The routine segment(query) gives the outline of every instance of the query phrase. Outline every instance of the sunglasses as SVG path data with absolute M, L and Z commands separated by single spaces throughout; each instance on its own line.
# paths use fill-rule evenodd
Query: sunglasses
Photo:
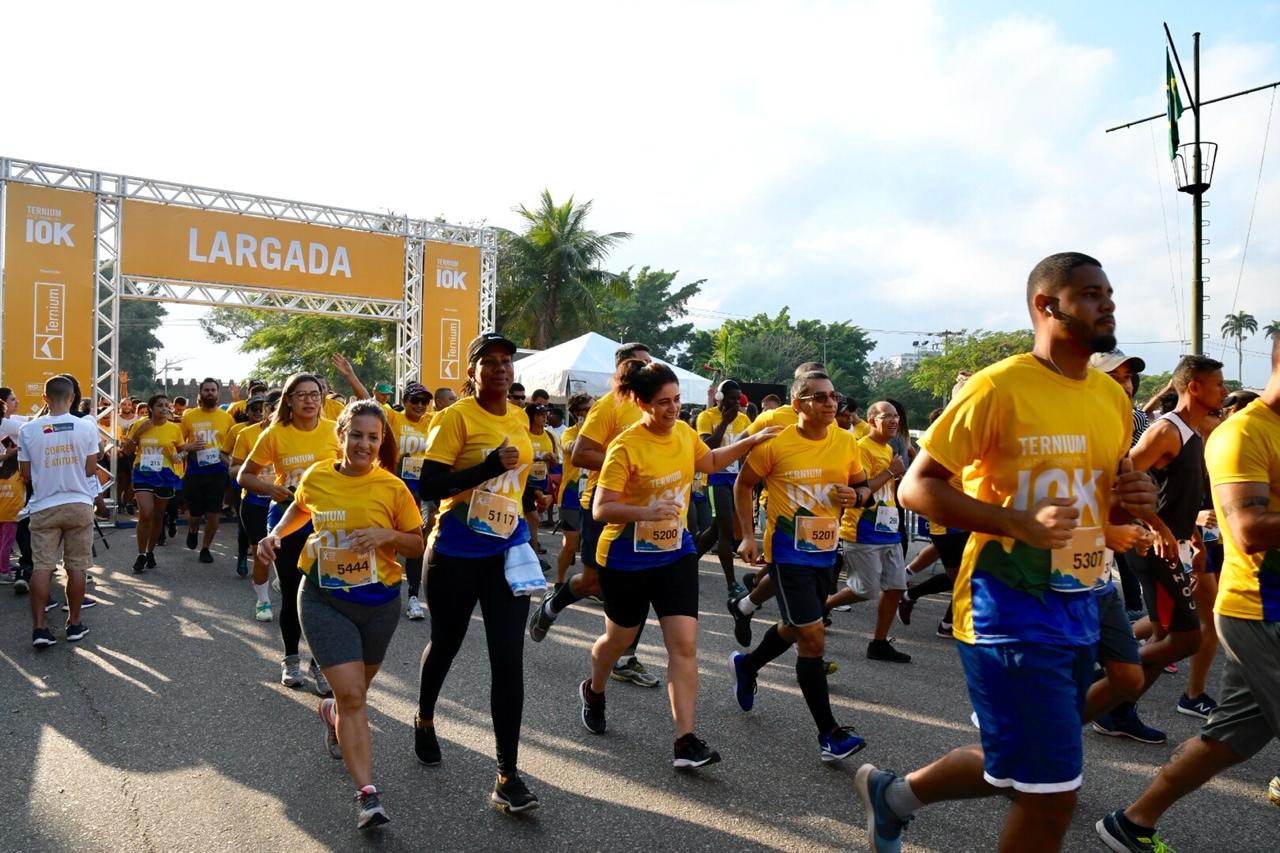
M 424 405 L 430 402 L 430 397 L 423 395 L 415 395 L 407 399 L 407 402 L 415 404 L 422 404 Z

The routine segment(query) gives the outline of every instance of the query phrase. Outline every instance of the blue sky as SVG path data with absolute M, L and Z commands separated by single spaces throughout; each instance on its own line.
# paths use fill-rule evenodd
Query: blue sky
M 231 4 L 197 26 L 165 5 L 80 6 L 67 12 L 57 38 L 14 41 L 0 58 L 4 79 L 40 79 L 46 86 L 9 87 L 0 138 L 4 154 L 347 206 L 515 226 L 514 204 L 535 202 L 540 189 L 595 201 L 594 227 L 635 233 L 611 264 L 662 267 L 708 281 L 693 318 L 701 325 L 790 305 L 792 316 L 843 320 L 906 334 L 878 334 L 880 357 L 908 350 L 917 330 L 1021 327 L 1027 322 L 1019 294 L 1027 271 L 1045 253 L 1077 248 L 1102 258 L 1118 293 L 1121 344 L 1157 369 L 1170 367 L 1184 346 L 1190 231 L 1189 200 L 1173 191 L 1162 122 L 1104 136 L 1106 126 L 1162 110 L 1163 18 L 1173 28 L 1190 74 L 1191 31 L 1202 30 L 1205 98 L 1280 79 L 1280 6 L 1273 3 L 808 3 L 494 4 L 370 11 L 346 4 Z M 1233 302 L 1265 323 L 1280 316 L 1280 128 L 1273 127 L 1246 263 L 1240 263 L 1272 93 L 1265 92 L 1205 109 L 1205 137 L 1222 145 L 1207 227 L 1210 353 L 1222 352 L 1217 329 Z M 253 359 L 201 341 L 193 329 L 198 309 L 177 309 L 165 332 L 166 358 L 186 358 L 182 372 L 247 372 Z M 1261 336 L 1246 343 L 1245 381 L 1259 385 L 1267 373 Z M 41 12 L 31 5 L 7 11 L 7 23 L 38 30 Z

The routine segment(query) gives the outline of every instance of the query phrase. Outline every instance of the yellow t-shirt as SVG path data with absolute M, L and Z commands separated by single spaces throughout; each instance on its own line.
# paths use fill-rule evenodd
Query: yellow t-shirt
M 184 443 L 183 431 L 177 423 L 170 420 L 159 426 L 150 426 L 152 422 L 148 419 L 134 424 L 129 435 L 136 442 L 132 480 L 136 483 L 158 486 L 179 486 L 181 478 L 178 447 Z M 148 430 L 139 436 L 143 429 L 149 426 Z
M 247 406 L 247 399 L 245 400 L 239 400 L 231 402 L 225 412 L 233 418 L 239 413 L 245 410 Z
M 608 393 L 597 399 L 592 405 L 577 434 L 594 442 L 607 452 L 609 444 L 627 427 L 640 421 L 642 414 L 641 410 L 631 397 Z M 589 512 L 591 508 L 591 497 L 599 477 L 599 471 L 589 470 L 586 487 L 582 490 L 580 504 L 582 509 Z
M 761 413 L 755 420 L 751 422 L 746 431 L 747 435 L 753 435 L 770 426 L 777 426 L 784 427 L 798 425 L 798 412 L 788 403 Z M 715 423 L 720 422 L 716 418 Z
M 561 481 L 560 500 L 561 506 L 574 507 L 579 506 L 580 490 L 585 483 L 584 476 L 587 472 L 574 466 L 571 461 L 573 444 L 577 437 L 581 425 L 575 425 L 565 430 L 561 437 L 563 457 Z
M 428 428 L 428 433 L 438 425 L 441 416 L 445 410 L 438 410 L 430 413 L 430 422 Z
M 890 478 L 873 496 L 876 502 L 874 506 L 865 508 L 851 507 L 844 511 L 841 526 L 841 538 L 848 542 L 877 545 L 901 543 L 898 527 L 899 520 L 896 499 L 896 482 Z M 886 471 L 893 456 L 893 448 L 887 443 L 881 444 L 868 437 L 855 441 L 860 453 L 861 464 L 868 480 Z
M 1084 380 L 1072 380 L 1049 369 L 1029 353 L 1010 357 L 974 375 L 920 442 L 932 458 L 954 474 L 961 474 L 966 495 L 986 503 L 1026 510 L 1043 496 L 1070 496 L 1080 501 L 1080 528 L 1073 547 L 1050 552 L 1010 539 L 974 532 L 968 541 L 953 592 L 954 637 L 969 644 L 1028 642 L 1071 646 L 1092 645 L 1098 640 L 1098 620 L 1090 569 L 1101 570 L 1100 530 L 1106 522 L 1118 466 L 1130 447 L 1132 420 L 1130 403 L 1118 384 L 1103 373 L 1091 369 Z M 1072 565 L 1078 558 L 1085 570 L 1077 574 Z
M 245 421 L 241 422 L 235 422 L 230 429 L 223 450 L 230 455 L 235 447 L 238 436 L 245 429 L 252 425 L 251 422 Z
M 426 457 L 428 461 L 449 465 L 452 472 L 472 468 L 484 462 L 489 453 L 502 445 L 504 439 L 518 450 L 518 465 L 477 486 L 441 500 L 439 520 L 432 534 L 431 547 L 438 553 L 461 557 L 481 557 L 492 556 L 529 540 L 529 532 L 523 517 L 521 502 L 532 461 L 532 448 L 529 439 L 527 414 L 520 408 L 509 404 L 504 415 L 495 415 L 484 409 L 474 397 L 466 397 L 446 409 L 431 434 Z M 472 497 L 477 491 L 497 497 Z
M 403 480 L 416 482 L 420 478 L 421 460 L 425 459 L 432 420 L 427 414 L 414 423 L 404 412 L 397 411 L 384 404 L 383 408 L 397 446 L 397 470 Z
M 673 500 L 681 505 L 680 516 L 668 523 L 609 523 L 603 528 L 595 555 L 600 566 L 615 570 L 638 570 L 671 563 L 683 555 L 694 553 L 692 538 L 687 530 L 687 510 L 695 463 L 710 451 L 687 424 L 677 421 L 669 435 L 659 436 L 639 422 L 626 429 L 609 444 L 599 479 L 600 488 L 620 493 L 620 502 L 631 506 L 648 506 L 660 500 Z
M 228 441 L 228 437 L 235 422 L 230 414 L 219 408 L 206 411 L 197 406 L 186 409 L 183 414 L 181 422 L 182 435 L 185 441 L 198 441 L 201 447 L 191 453 L 189 461 L 192 473 L 226 472 L 227 468 L 221 457 L 222 452 L 229 452 L 232 446 Z
M 835 561 L 841 514 L 840 505 L 835 501 L 833 487 L 863 481 L 862 464 L 857 444 L 849 433 L 831 424 L 824 439 L 810 440 L 799 433 L 798 426 L 789 426 L 772 439 L 752 449 L 745 463 L 747 468 L 762 478 L 771 496 L 767 506 L 764 540 L 764 560 L 770 563 L 831 567 Z
M 339 458 L 341 451 L 336 432 L 336 423 L 321 418 L 311 431 L 303 431 L 291 424 L 272 423 L 260 432 L 248 459 L 264 469 L 270 465 L 274 470 L 275 484 L 292 489 L 296 488 L 306 470 L 318 462 Z
M 332 398 L 326 397 L 323 402 L 321 414 L 322 418 L 336 422 L 339 416 L 345 408 L 346 404 Z
M 870 429 L 869 424 L 865 419 L 851 426 L 851 430 L 855 438 L 859 440 L 865 438 L 869 435 Z
M 558 456 L 554 435 L 545 429 L 541 434 L 529 433 L 534 459 L 531 465 L 529 480 L 539 488 L 546 490 L 550 467 Z M 546 459 L 547 455 L 551 456 L 552 460 Z
M 1266 483 L 1268 487 L 1267 513 L 1280 512 L 1280 417 L 1259 398 L 1248 404 L 1244 410 L 1230 417 L 1214 430 L 1206 446 L 1206 465 L 1214 493 L 1214 510 L 1220 520 L 1226 518 L 1216 492 L 1216 486 L 1233 483 Z M 1274 549 L 1259 553 L 1247 553 L 1235 542 L 1228 524 L 1221 524 L 1224 552 L 1224 564 L 1220 575 L 1215 613 L 1229 617 L 1248 620 L 1280 621 L 1280 550 Z
M 24 483 L 17 469 L 9 478 L 0 479 L 0 522 L 14 522 L 18 521 L 18 515 L 25 503 L 26 496 Z M 8 570 L 8 566 L 2 566 L 3 569 Z
M 353 551 L 348 538 L 353 531 L 369 528 L 389 529 L 407 533 L 420 531 L 422 521 L 417 500 L 398 477 L 375 465 L 365 474 L 352 476 L 342 473 L 332 459 L 312 465 L 302 476 L 295 493 L 295 504 L 310 514 L 313 531 L 308 537 L 299 560 L 299 567 L 313 583 L 341 598 L 367 604 L 378 604 L 397 596 L 402 573 L 393 544 L 375 550 L 371 567 L 366 555 Z M 372 579 L 369 575 L 369 567 L 375 571 Z
M 747 435 L 752 422 L 744 412 L 740 411 L 734 421 L 724 432 L 720 446 L 726 447 Z M 709 435 L 721 423 L 722 415 L 718 408 L 708 408 L 699 413 L 696 423 L 696 431 L 699 436 Z M 740 459 L 709 475 L 708 481 L 710 485 L 733 485 L 741 465 Z

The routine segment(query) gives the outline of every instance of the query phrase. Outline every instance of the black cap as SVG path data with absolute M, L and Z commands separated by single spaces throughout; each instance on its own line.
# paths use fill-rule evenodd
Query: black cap
M 487 347 L 494 345 L 498 345 L 505 349 L 508 354 L 514 355 L 517 349 L 516 345 L 507 338 L 495 332 L 481 333 L 469 343 L 467 354 L 467 364 L 473 364 Z
M 530 415 L 543 414 L 549 411 L 549 407 L 547 405 L 539 403 L 531 403 L 526 406 L 526 410 Z

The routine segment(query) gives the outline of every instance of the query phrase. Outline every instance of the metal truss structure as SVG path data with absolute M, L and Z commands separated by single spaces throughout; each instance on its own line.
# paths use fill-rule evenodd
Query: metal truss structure
M 118 431 L 120 302 L 128 299 L 276 311 L 324 316 L 382 320 L 396 323 L 396 387 L 421 376 L 422 313 L 424 308 L 423 251 L 427 241 L 478 247 L 481 255 L 480 330 L 491 331 L 495 326 L 497 279 L 497 235 L 494 229 L 348 209 L 10 158 L 0 158 L 0 184 L 11 182 L 90 192 L 96 194 L 95 293 L 92 396 L 110 404 L 111 422 L 103 431 L 108 451 L 103 466 L 109 475 L 108 492 L 117 475 L 114 447 Z M 404 292 L 401 300 L 296 292 L 221 283 L 140 278 L 123 275 L 119 269 L 122 208 L 127 199 L 401 236 L 405 239 Z

